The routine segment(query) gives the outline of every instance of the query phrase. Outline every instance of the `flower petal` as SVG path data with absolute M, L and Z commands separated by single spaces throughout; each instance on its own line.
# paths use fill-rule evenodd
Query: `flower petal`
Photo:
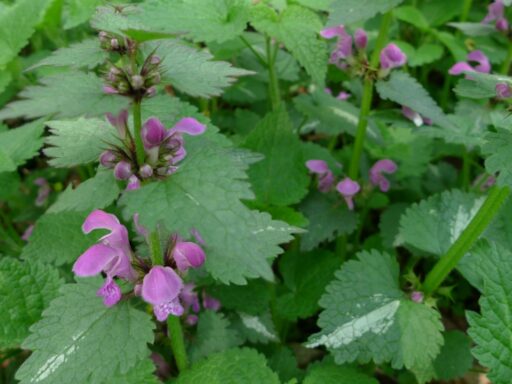
M 180 316 L 184 313 L 184 309 L 178 299 L 174 299 L 174 300 L 156 305 L 153 308 L 154 313 L 158 321 L 166 321 L 169 315 Z
M 341 36 L 345 33 L 346 33 L 343 25 L 337 25 L 339 26 L 330 27 L 323 29 L 320 33 L 320 34 L 323 38 L 330 39 L 336 37 Z
M 482 51 L 478 50 L 474 50 L 467 55 L 468 60 L 473 61 L 478 63 L 478 64 L 474 69 L 479 72 L 485 73 L 489 73 L 491 69 L 491 65 L 487 57 Z
M 82 231 L 87 234 L 96 229 L 108 229 L 112 231 L 116 229 L 120 226 L 120 222 L 115 215 L 107 213 L 101 210 L 96 210 L 89 214 L 82 226 Z
M 74 264 L 72 269 L 75 275 L 84 277 L 87 276 L 93 276 L 107 270 L 108 268 L 119 254 L 119 250 L 103 244 L 95 244 L 86 250 L 77 260 Z
M 189 267 L 195 268 L 199 267 L 204 263 L 205 259 L 205 254 L 201 247 L 195 243 L 189 242 L 177 242 L 172 252 L 172 256 L 174 259 L 179 270 L 182 271 L 186 271 Z
M 111 277 L 108 277 L 102 287 L 97 291 L 96 295 L 102 297 L 103 297 L 103 302 L 105 306 L 110 307 L 116 304 L 122 298 L 122 293 L 120 287 L 113 281 Z
M 144 300 L 149 303 L 155 305 L 166 303 L 171 301 L 177 298 L 183 286 L 182 280 L 171 267 L 154 266 L 146 276 L 144 277 L 142 287 L 141 294 Z
M 458 62 L 452 66 L 449 70 L 448 73 L 451 75 L 458 75 L 464 72 L 474 72 L 475 70 L 473 67 L 466 62 Z
M 312 173 L 319 174 L 323 174 L 327 172 L 329 172 L 329 168 L 327 164 L 324 160 L 309 160 L 306 162 L 306 166 Z
M 202 134 L 206 130 L 206 126 L 202 124 L 193 118 L 188 117 L 184 118 L 177 122 L 171 130 L 172 133 L 176 132 L 185 133 L 194 136 Z

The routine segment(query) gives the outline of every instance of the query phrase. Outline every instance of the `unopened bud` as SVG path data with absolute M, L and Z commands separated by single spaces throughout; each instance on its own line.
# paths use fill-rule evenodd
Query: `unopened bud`
M 99 39 L 101 42 L 105 42 L 107 38 L 108 35 L 107 34 L 105 31 L 100 31 L 98 34 Z
M 146 164 L 144 164 L 140 169 L 139 173 L 142 178 L 148 178 L 152 176 L 153 174 L 153 169 L 150 165 Z
M 131 177 L 132 175 L 131 164 L 126 161 L 123 160 L 116 164 L 116 165 L 114 169 L 114 175 L 116 179 L 121 180 L 125 180 Z
M 138 75 L 135 75 L 131 77 L 131 84 L 133 89 L 138 90 L 142 88 L 144 84 L 144 79 L 142 76 Z
M 153 97 L 156 93 L 156 87 L 152 86 L 151 87 L 147 89 L 146 94 L 147 97 Z
M 110 168 L 114 167 L 117 157 L 112 151 L 108 150 L 103 152 L 100 156 L 99 161 L 101 165 L 107 168 Z
M 117 50 L 119 47 L 119 43 L 117 39 L 116 38 L 112 38 L 110 42 L 111 46 L 111 47 L 113 50 Z
M 154 65 L 158 65 L 161 61 L 160 57 L 155 55 L 153 55 L 152 57 L 151 55 L 150 63 Z

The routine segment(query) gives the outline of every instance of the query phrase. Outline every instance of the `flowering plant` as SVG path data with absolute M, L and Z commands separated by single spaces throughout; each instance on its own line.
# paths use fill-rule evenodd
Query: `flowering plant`
M 151 0 L 133 1 L 17 0 L 0 5 L 0 314 L 1 382 L 22 384 L 87 383 L 389 383 L 511 383 L 512 371 L 512 199 L 512 120 L 510 116 L 512 45 L 510 0 L 479 1 L 395 0 Z

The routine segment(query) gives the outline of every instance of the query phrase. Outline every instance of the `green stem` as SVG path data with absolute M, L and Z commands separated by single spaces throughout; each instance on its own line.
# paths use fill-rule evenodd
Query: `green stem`
M 508 47 L 508 51 L 507 56 L 501 67 L 500 72 L 501 73 L 505 75 L 508 75 L 512 61 L 512 42 L 510 42 Z
M 269 97 L 271 101 L 272 110 L 276 110 L 279 106 L 280 102 L 280 94 L 279 83 L 275 69 L 275 56 L 272 49 L 271 38 L 267 36 L 266 41 L 266 45 L 267 65 L 269 76 Z
M 134 137 L 136 153 L 136 157 L 137 163 L 139 167 L 143 165 L 145 160 L 145 154 L 144 147 L 141 134 L 142 121 L 141 116 L 141 100 L 133 100 L 133 117 L 134 133 Z
M 459 19 L 460 22 L 465 22 L 467 19 L 472 6 L 472 0 L 464 0 L 463 8 Z
M 161 246 L 158 230 L 155 230 L 149 234 L 149 241 L 150 251 L 152 263 L 154 265 L 163 265 L 164 263 L 163 255 L 162 251 Z
M 359 173 L 360 161 L 366 135 L 367 124 L 373 96 L 373 79 L 367 76 L 364 80 L 364 85 L 358 124 L 357 128 L 355 141 L 349 168 L 349 177 L 354 180 L 358 178 Z M 388 32 L 392 18 L 392 12 L 388 11 L 382 18 L 379 33 L 370 62 L 370 66 L 372 69 L 376 68 L 379 62 L 380 51 L 382 50 L 387 39 Z
M 490 190 L 488 195 L 485 201 L 471 221 L 455 242 L 451 246 L 446 253 L 435 265 L 431 271 L 427 274 L 423 287 L 424 294 L 431 295 L 437 289 L 462 258 L 470 249 L 487 227 L 498 212 L 501 206 L 510 195 L 510 189 L 506 187 L 493 186 Z
M 245 37 L 241 36 L 240 37 L 240 38 L 244 44 L 248 47 L 255 56 L 260 64 L 265 67 L 267 67 L 267 62 L 264 58 L 249 42 Z
M 171 346 L 178 370 L 181 372 L 187 368 L 188 364 L 188 359 L 185 346 L 185 342 L 181 325 L 180 318 L 175 316 L 170 315 L 167 320 L 168 331 L 168 335 L 170 340 Z
M 464 151 L 462 161 L 463 161 L 462 166 L 462 176 L 461 174 L 463 188 L 464 190 L 468 190 L 470 185 L 471 161 L 471 155 L 465 147 L 463 150 Z

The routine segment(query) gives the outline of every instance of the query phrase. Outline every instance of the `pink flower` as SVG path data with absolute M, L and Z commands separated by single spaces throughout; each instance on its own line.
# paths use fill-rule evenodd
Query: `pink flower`
M 341 194 L 350 210 L 354 209 L 353 197 L 360 191 L 360 184 L 347 177 L 341 181 L 337 184 L 336 188 L 340 194 Z
M 306 162 L 306 166 L 310 171 L 310 172 L 318 175 L 318 189 L 322 192 L 328 192 L 331 188 L 334 182 L 334 176 L 330 169 L 325 161 L 321 160 L 309 160 Z
M 496 97 L 499 99 L 504 99 L 511 98 L 512 96 L 512 90 L 510 86 L 506 83 L 498 83 L 495 88 L 496 92 Z
M 97 291 L 97 295 L 103 297 L 104 304 L 107 306 L 114 306 L 121 298 L 121 290 L 113 279 L 116 277 L 131 281 L 135 280 L 136 274 L 131 265 L 131 256 L 132 252 L 129 242 L 127 229 L 120 223 L 116 216 L 107 213 L 101 210 L 94 210 L 86 219 L 82 227 L 83 232 L 86 234 L 96 229 L 109 229 L 110 233 L 102 237 L 99 242 L 86 250 L 77 260 L 73 266 L 73 272 L 78 276 L 84 277 L 97 275 L 102 272 L 106 274 L 106 280 L 102 287 Z
M 368 38 L 366 33 L 363 29 L 359 28 L 355 31 L 354 35 L 354 39 L 355 45 L 358 50 L 363 50 L 367 47 Z
M 413 291 L 411 294 L 411 300 L 417 303 L 422 303 L 424 299 L 424 295 L 422 292 L 418 291 Z
M 130 163 L 124 160 L 118 162 L 114 168 L 114 175 L 116 179 L 121 180 L 125 180 L 129 179 L 132 175 L 133 174 Z
M 384 47 L 380 54 L 380 63 L 382 69 L 390 69 L 399 67 L 404 65 L 407 60 L 406 56 L 396 44 L 390 43 L 385 47 Z
M 432 121 L 429 119 L 422 116 L 417 112 L 406 106 L 402 106 L 402 114 L 407 118 L 413 122 L 417 127 L 421 126 L 424 124 L 431 125 Z
M 505 7 L 504 3 L 500 0 L 496 0 L 488 6 L 488 13 L 482 21 L 482 23 L 489 23 L 496 20 L 495 26 L 498 31 L 507 31 L 509 27 L 507 19 L 505 17 L 504 10 L 505 12 Z
M 381 159 L 374 164 L 371 168 L 369 172 L 370 181 L 374 186 L 378 186 L 382 192 L 387 192 L 390 187 L 390 183 L 383 174 L 392 174 L 396 172 L 398 167 L 397 167 L 396 163 L 389 159 Z
M 490 63 L 488 59 L 482 51 L 478 50 L 474 50 L 467 55 L 468 61 L 479 63 L 474 66 L 467 62 L 458 62 L 451 67 L 448 72 L 451 75 L 458 75 L 465 72 L 474 72 L 489 73 L 491 69 Z
M 196 268 L 201 267 L 205 260 L 205 254 L 201 247 L 195 243 L 191 242 L 181 241 L 176 235 L 176 242 L 172 250 L 171 255 L 176 263 L 178 269 L 183 272 L 191 268 Z
M 171 267 L 157 266 L 152 267 L 149 273 L 144 277 L 141 290 L 142 298 L 153 306 L 153 311 L 158 321 L 165 321 L 169 315 L 181 316 L 184 311 L 179 299 L 179 295 L 183 287 L 183 283 L 181 279 Z

